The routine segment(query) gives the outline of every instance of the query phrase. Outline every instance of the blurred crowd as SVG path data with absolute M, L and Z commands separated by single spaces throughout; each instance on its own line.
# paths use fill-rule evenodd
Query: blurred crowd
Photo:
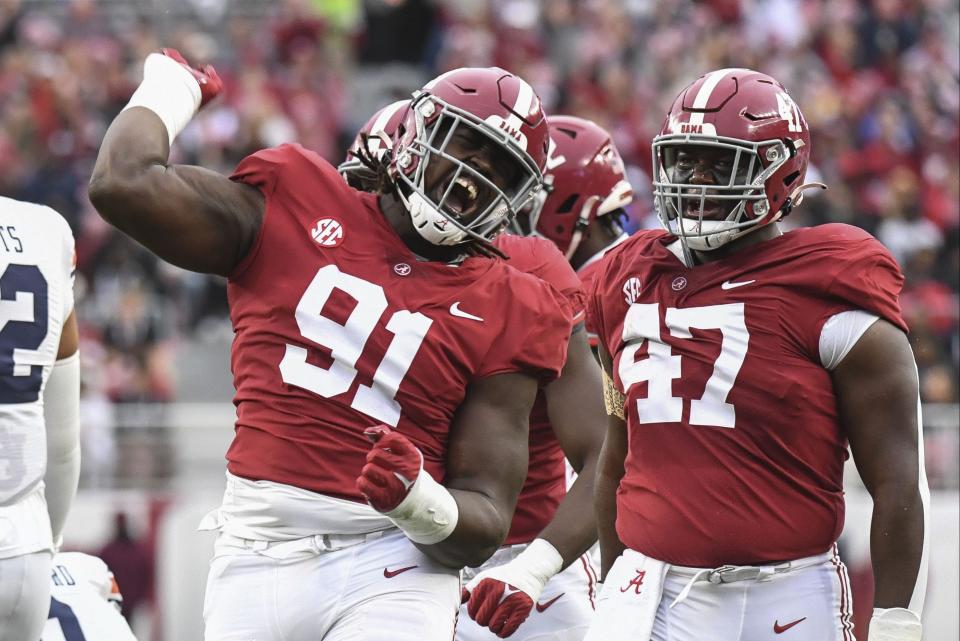
M 87 394 L 90 401 L 169 400 L 176 389 L 176 345 L 206 331 L 221 331 L 227 317 L 224 282 L 169 267 L 105 225 L 89 206 L 85 188 L 101 136 L 139 81 L 144 57 L 161 46 L 176 46 L 193 60 L 214 63 L 226 83 L 226 95 L 201 114 L 177 141 L 172 158 L 227 172 L 248 152 L 296 140 L 336 163 L 361 123 L 379 106 L 404 95 L 436 73 L 459 66 L 501 65 L 532 82 L 550 112 L 587 116 L 610 129 L 629 167 L 639 197 L 630 212 L 632 228 L 655 226 L 649 194 L 650 143 L 673 96 L 692 79 L 713 68 L 743 66 L 759 69 L 781 79 L 803 110 L 813 131 L 813 178 L 831 187 L 808 200 L 787 222 L 799 226 L 839 220 L 866 228 L 890 248 L 908 275 L 903 300 L 920 369 L 922 398 L 931 402 L 957 402 L 960 181 L 958 118 L 960 111 L 960 21 L 956 0 L 721 0 L 661 2 L 649 0 L 295 0 L 271 3 L 248 0 L 0 0 L 0 193 L 49 204 L 68 217 L 77 238 Z

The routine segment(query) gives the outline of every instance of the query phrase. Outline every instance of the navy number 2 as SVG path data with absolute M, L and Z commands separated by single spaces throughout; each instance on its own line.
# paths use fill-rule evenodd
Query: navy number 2
M 42 365 L 20 365 L 16 363 L 15 350 L 37 350 L 48 333 L 48 290 L 47 281 L 36 265 L 10 264 L 0 277 L 0 404 L 16 404 L 37 401 L 42 383 Z
M 86 641 L 86 638 L 80 626 L 78 619 L 70 606 L 51 597 L 51 604 L 48 619 L 56 619 L 60 626 L 65 641 Z

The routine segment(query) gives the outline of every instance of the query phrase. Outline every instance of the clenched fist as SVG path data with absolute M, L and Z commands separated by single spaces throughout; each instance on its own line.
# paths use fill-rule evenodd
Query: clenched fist
M 209 64 L 205 65 L 201 68 L 191 66 L 177 49 L 170 48 L 163 48 L 160 52 L 164 55 L 180 63 L 196 80 L 200 86 L 201 98 L 199 107 L 201 108 L 211 101 L 215 97 L 220 94 L 223 89 L 223 83 L 213 66 Z
M 407 496 L 421 473 L 423 466 L 423 456 L 419 449 L 403 435 L 384 425 L 379 425 L 365 429 L 364 434 L 375 443 L 366 456 L 366 463 L 356 481 L 356 487 L 374 509 L 382 513 L 390 512 L 399 506 Z

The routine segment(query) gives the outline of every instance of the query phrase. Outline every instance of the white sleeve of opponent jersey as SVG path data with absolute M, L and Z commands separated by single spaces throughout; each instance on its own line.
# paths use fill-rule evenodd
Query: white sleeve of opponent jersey
M 112 574 L 102 559 L 81 553 L 60 553 L 53 558 L 50 615 L 44 629 L 42 641 L 73 641 L 77 639 L 104 641 L 137 641 L 125 619 L 121 616 L 117 605 L 121 598 Z
M 79 411 L 80 377 L 79 353 L 75 353 L 54 363 L 45 385 L 43 395 L 47 445 L 47 465 L 44 477 L 47 505 L 55 548 L 59 548 L 63 526 L 77 490 L 80 471 Z M 65 323 L 73 311 L 74 304 L 73 287 L 75 267 L 75 241 L 66 220 L 60 219 L 62 228 L 59 264 L 66 284 L 61 299 L 62 317 Z
M 862 310 L 850 310 L 835 315 L 828 319 L 822 328 L 819 343 L 819 351 L 822 366 L 830 372 L 837 367 L 864 334 L 880 317 Z
M 81 454 L 79 428 L 80 365 L 78 352 L 56 362 L 46 383 L 43 396 L 47 443 L 47 465 L 44 477 L 46 501 L 55 548 L 59 549 L 63 527 L 71 505 L 76 495 L 80 473 Z

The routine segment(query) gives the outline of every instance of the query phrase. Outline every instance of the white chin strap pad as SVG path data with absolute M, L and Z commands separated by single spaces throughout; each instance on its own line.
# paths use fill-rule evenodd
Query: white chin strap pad
M 714 250 L 728 243 L 747 230 L 741 229 L 731 229 L 727 221 L 698 221 L 681 217 L 680 222 L 685 233 L 686 245 L 691 249 L 699 251 L 707 251 Z
M 406 200 L 407 207 L 416 231 L 427 241 L 435 245 L 453 245 L 463 242 L 467 237 L 467 233 L 458 227 L 417 192 L 413 192 Z

